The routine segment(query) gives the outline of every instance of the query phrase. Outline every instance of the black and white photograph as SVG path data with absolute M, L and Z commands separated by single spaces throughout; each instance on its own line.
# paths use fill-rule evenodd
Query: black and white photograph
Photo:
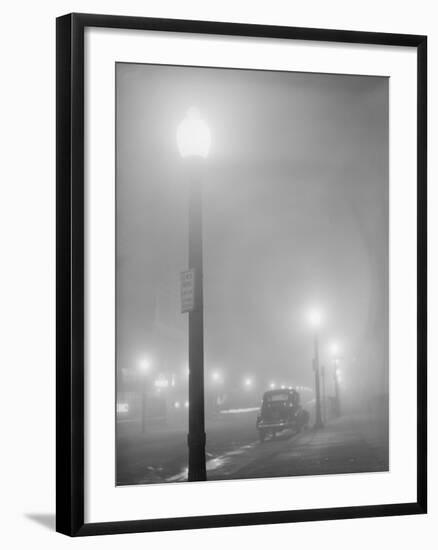
M 332 74 L 116 62 L 115 67 L 116 188 L 115 343 L 116 375 L 116 486 L 185 482 L 389 472 L 391 466 L 389 454 L 389 115 L 389 79 L 382 76 Z
M 433 337 L 438 320 L 438 215 L 438 155 L 438 125 L 438 28 L 432 2 L 421 0 L 404 10 L 396 0 L 354 3 L 343 0 L 302 2 L 163 0 L 156 2 L 78 1 L 8 2 L 3 9 L 2 164 L 2 267 L 1 271 L 2 355 L 1 547 L 6 549 L 83 550 L 235 550 L 267 550 L 278 546 L 300 550 L 363 550 L 433 548 L 438 525 L 438 429 L 438 405 L 433 388 L 438 387 L 438 339 Z

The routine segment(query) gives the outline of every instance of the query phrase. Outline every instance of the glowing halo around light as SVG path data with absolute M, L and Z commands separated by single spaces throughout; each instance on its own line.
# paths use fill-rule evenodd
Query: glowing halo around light
M 322 316 L 321 311 L 315 308 L 308 311 L 308 320 L 311 326 L 315 328 L 319 327 L 321 324 L 322 320 Z
M 339 344 L 336 342 L 332 342 L 330 346 L 330 352 L 334 357 L 338 355 L 340 350 Z
M 143 372 L 148 372 L 151 368 L 152 364 L 150 359 L 146 357 L 143 358 L 138 361 L 138 365 L 139 369 Z

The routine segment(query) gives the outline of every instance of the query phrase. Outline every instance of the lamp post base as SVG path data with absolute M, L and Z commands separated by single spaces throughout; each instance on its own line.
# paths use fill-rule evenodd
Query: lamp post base
M 189 458 L 188 481 L 207 481 L 205 451 L 206 435 L 205 433 L 193 434 L 188 433 Z
M 188 481 L 191 482 L 202 481 L 206 481 L 207 479 L 206 473 L 205 471 L 203 472 L 193 472 L 188 474 Z

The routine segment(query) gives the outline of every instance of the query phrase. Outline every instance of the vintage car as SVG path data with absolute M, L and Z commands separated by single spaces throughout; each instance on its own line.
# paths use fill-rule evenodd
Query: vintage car
M 257 418 L 257 422 L 256 426 L 259 433 L 260 442 L 263 442 L 268 434 L 274 438 L 278 432 L 285 430 L 291 430 L 298 432 L 308 427 L 309 421 L 309 413 L 303 409 L 300 403 L 300 394 L 294 389 L 280 389 L 276 390 L 271 390 L 264 393 L 260 413 Z

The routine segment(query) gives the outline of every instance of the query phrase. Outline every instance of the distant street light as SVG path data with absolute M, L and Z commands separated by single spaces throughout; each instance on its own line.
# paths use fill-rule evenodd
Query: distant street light
M 244 385 L 247 389 L 248 388 L 252 387 L 253 384 L 253 380 L 250 378 L 245 378 L 244 381 Z
M 339 352 L 340 348 L 338 343 L 336 342 L 332 342 L 330 346 L 330 352 L 332 356 L 336 356 L 336 358 L 339 354 Z
M 328 421 L 327 420 L 327 405 L 326 384 L 326 375 L 325 370 L 326 370 L 324 365 L 321 365 L 320 368 L 321 381 L 322 389 L 322 417 L 324 422 Z
M 221 404 L 223 393 L 222 384 L 223 386 L 223 377 L 221 371 L 216 370 L 211 373 L 211 378 L 215 388 L 214 393 L 214 405 L 217 410 L 215 411 L 217 412 Z
M 213 382 L 218 383 L 222 382 L 222 380 L 221 373 L 218 371 L 214 371 L 211 376 Z
M 335 416 L 339 417 L 341 414 L 340 395 L 339 382 L 339 367 L 338 369 L 339 361 L 339 353 L 340 349 L 338 343 L 332 343 L 330 349 L 332 357 L 333 373 L 334 386 L 335 396 Z
M 188 410 L 189 422 L 188 445 L 189 449 L 188 466 L 188 481 L 201 481 L 206 480 L 205 429 L 204 395 L 204 357 L 203 314 L 203 255 L 202 232 L 202 190 L 200 176 L 192 173 L 189 188 L 188 233 L 189 246 L 188 255 L 189 270 L 193 270 L 195 277 L 194 300 L 194 307 L 189 313 L 188 334 L 189 346 L 189 398 L 190 406 Z M 177 143 L 180 154 L 183 159 L 205 159 L 208 155 L 211 142 L 210 130 L 197 109 L 192 107 L 177 129 Z
M 321 414 L 321 400 L 320 389 L 319 356 L 318 329 L 320 327 L 322 319 L 322 315 L 320 311 L 316 309 L 313 309 L 309 311 L 308 319 L 314 333 L 314 344 L 313 367 L 315 375 L 315 395 L 316 399 L 315 412 L 315 423 L 314 427 L 317 429 L 324 427 Z
M 138 366 L 141 371 L 145 373 L 149 371 L 151 368 L 151 362 L 149 358 L 143 358 L 139 360 Z
M 311 309 L 309 312 L 308 316 L 309 322 L 312 328 L 316 329 L 320 327 L 322 319 L 322 315 L 320 310 L 316 309 Z
M 138 362 L 138 369 L 143 376 L 141 396 L 141 427 L 143 434 L 146 430 L 146 413 L 147 391 L 147 373 L 151 370 L 152 364 L 151 360 L 147 357 L 142 357 Z
M 276 385 L 274 382 L 271 382 L 269 386 L 271 390 L 272 389 L 275 389 Z

